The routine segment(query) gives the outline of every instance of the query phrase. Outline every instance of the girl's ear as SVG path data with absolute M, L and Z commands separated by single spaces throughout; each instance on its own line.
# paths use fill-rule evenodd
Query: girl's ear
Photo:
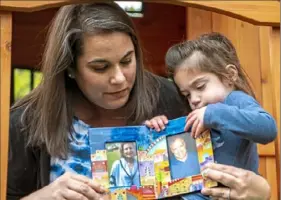
M 226 71 L 228 72 L 229 78 L 233 83 L 237 81 L 238 77 L 238 71 L 236 66 L 232 64 L 228 64 L 226 67 Z

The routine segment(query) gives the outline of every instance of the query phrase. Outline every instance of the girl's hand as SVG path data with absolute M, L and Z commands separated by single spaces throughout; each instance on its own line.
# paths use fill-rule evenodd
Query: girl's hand
M 69 173 L 65 173 L 65 174 L 58 178 L 54 182 L 47 186 L 31 194 L 22 200 L 31 200 L 35 199 L 46 200 L 99 200 L 106 199 L 104 195 L 106 191 L 96 182 L 84 176 Z
M 231 166 L 213 163 L 211 163 L 206 166 L 202 173 L 203 177 L 209 178 L 222 184 L 227 187 L 223 187 L 205 188 L 201 190 L 202 194 L 207 195 L 211 195 L 212 199 L 227 200 L 231 199 L 232 200 L 270 200 L 270 187 L 266 180 L 262 177 L 258 175 L 253 172 L 239 168 Z
M 192 125 L 191 136 L 196 139 L 202 133 L 207 129 L 204 125 L 204 116 L 206 108 L 206 106 L 201 108 L 193 111 L 187 116 L 186 120 L 186 124 L 184 130 L 187 132 Z
M 165 127 L 168 123 L 168 120 L 166 116 L 162 115 L 161 116 L 157 116 L 149 120 L 147 120 L 143 123 L 150 128 L 152 128 L 156 130 L 157 132 L 161 132 L 160 131 L 165 129 Z

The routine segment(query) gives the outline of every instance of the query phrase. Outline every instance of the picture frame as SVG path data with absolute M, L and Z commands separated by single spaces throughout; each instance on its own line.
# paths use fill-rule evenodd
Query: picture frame
M 103 128 L 93 128 L 89 129 L 89 138 L 91 151 L 92 173 L 92 178 L 110 191 L 111 199 L 116 200 L 153 199 L 159 199 L 199 191 L 205 187 L 216 187 L 218 183 L 208 179 L 204 179 L 201 174 L 202 167 L 208 163 L 214 162 L 213 152 L 211 139 L 209 131 L 205 131 L 201 136 L 196 139 L 191 138 L 189 131 L 185 133 L 184 129 L 186 116 L 176 119 L 170 120 L 165 129 L 161 132 L 157 132 L 144 126 L 107 127 Z

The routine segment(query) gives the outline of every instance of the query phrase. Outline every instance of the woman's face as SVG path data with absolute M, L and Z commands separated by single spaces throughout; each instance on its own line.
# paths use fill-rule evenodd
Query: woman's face
M 135 147 L 133 143 L 126 143 L 125 145 L 124 143 L 123 150 L 123 156 L 127 158 L 133 158 L 135 155 Z
M 116 32 L 114 33 L 102 34 L 93 36 L 85 35 L 83 42 L 82 55 L 78 58 L 77 69 L 74 74 L 77 83 L 81 91 L 90 102 L 105 109 L 117 109 L 123 107 L 127 102 L 135 81 L 136 71 L 136 62 L 134 46 L 130 37 L 123 33 Z

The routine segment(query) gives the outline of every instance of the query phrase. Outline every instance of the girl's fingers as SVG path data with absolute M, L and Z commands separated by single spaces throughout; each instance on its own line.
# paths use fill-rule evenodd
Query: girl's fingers
M 199 121 L 200 120 L 196 119 L 193 124 L 192 126 L 191 135 L 195 140 L 195 134 L 198 124 L 199 126 Z
M 158 126 L 158 121 L 154 118 L 149 122 L 151 122 L 154 129 L 158 132 L 160 132 L 160 129 L 161 131 L 159 124 Z
M 160 116 L 160 117 L 165 125 L 168 124 L 168 118 L 165 116 L 164 115 Z
M 188 119 L 192 117 L 195 113 L 193 110 L 192 112 L 188 114 L 186 118 L 186 123 L 188 120 Z
M 144 123 L 147 127 L 152 128 L 153 128 L 152 123 L 148 120 L 147 119 Z
M 187 115 L 187 117 L 189 117 L 195 114 L 197 110 L 196 108 L 195 110 L 194 110 Z
M 194 122 L 196 119 L 197 118 L 195 114 L 194 116 L 193 116 L 188 119 L 184 128 L 184 131 L 188 131 L 190 128 L 194 123 Z
M 195 134 L 195 138 L 197 138 L 201 135 L 205 128 L 204 127 L 202 122 L 199 122 L 199 123 L 196 129 Z
M 161 130 L 164 130 L 165 128 L 165 123 L 164 125 L 165 122 L 160 118 L 158 118 L 157 121 L 158 125 Z

